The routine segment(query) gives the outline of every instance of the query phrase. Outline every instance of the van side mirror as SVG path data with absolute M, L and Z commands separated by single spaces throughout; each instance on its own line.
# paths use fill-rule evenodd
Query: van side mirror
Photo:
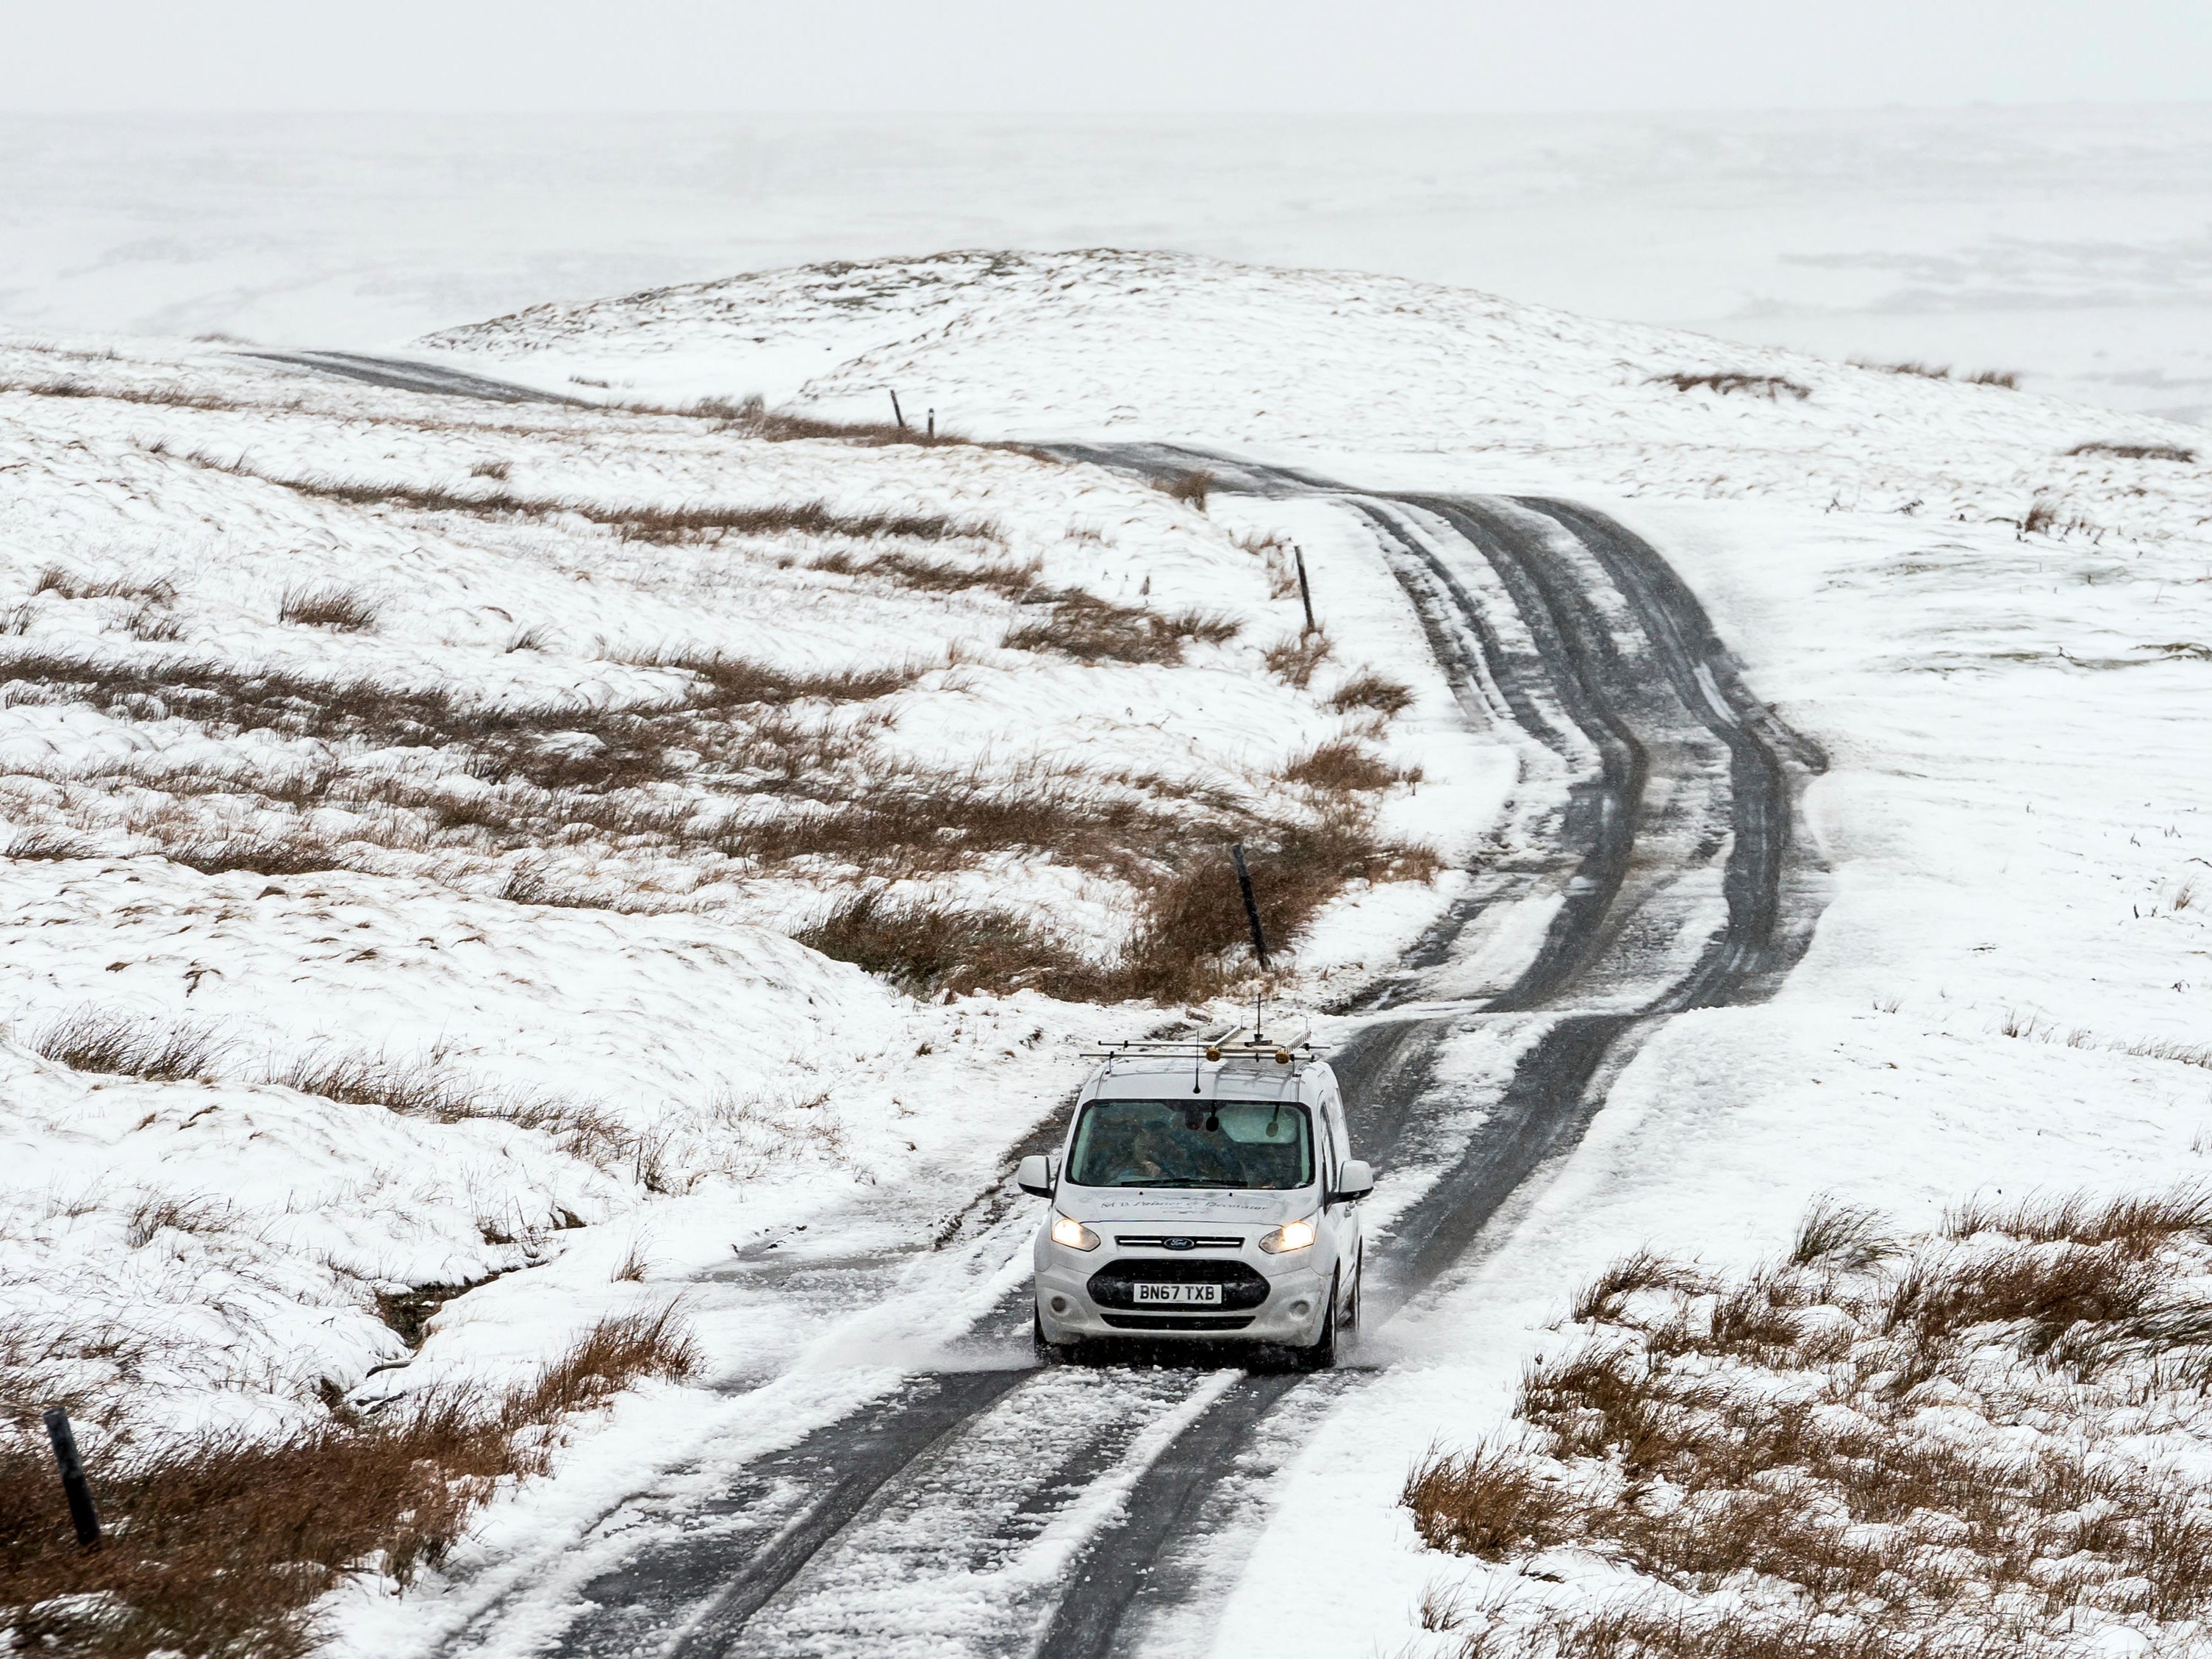
M 1034 1196 L 1049 1198 L 1053 1192 L 1053 1173 L 1049 1160 L 1042 1154 L 1030 1154 L 1021 1158 L 1017 1173 L 1017 1183 L 1023 1192 Z
M 1362 1198 L 1371 1193 L 1375 1185 L 1374 1171 L 1369 1164 L 1362 1160 L 1346 1159 L 1340 1167 L 1334 1191 L 1331 1195 L 1334 1200 L 1352 1200 Z

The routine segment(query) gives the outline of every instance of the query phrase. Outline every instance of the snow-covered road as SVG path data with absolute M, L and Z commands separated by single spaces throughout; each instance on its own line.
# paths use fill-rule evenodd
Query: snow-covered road
M 1025 1358 L 1027 1206 L 1000 1190 L 927 1257 L 797 1263 L 742 1258 L 719 1276 L 823 1298 L 842 1313 L 853 1352 L 870 1353 L 870 1332 L 964 1322 L 938 1363 L 869 1389 L 785 1450 L 653 1472 L 543 1571 L 513 1574 L 444 1644 L 448 1655 L 1123 1654 L 1156 1651 L 1203 1631 L 1236 1583 L 1237 1513 L 1266 1502 L 1268 1468 L 1339 1401 L 1391 1360 L 1390 1321 L 1468 1259 L 1492 1218 L 1524 1198 L 1579 1139 L 1621 1065 L 1676 1012 L 1759 999 L 1778 983 L 1809 937 L 1821 884 L 1792 828 L 1794 799 L 1820 758 L 1751 695 L 1694 598 L 1652 548 L 1602 515 L 1551 500 L 1359 494 L 1302 475 L 1154 447 L 1084 451 L 1083 459 L 1143 472 L 1206 465 L 1221 489 L 1271 500 L 1320 498 L 1374 527 L 1472 724 L 1513 735 L 1522 768 L 1498 857 L 1479 861 L 1465 895 L 1381 985 L 1326 1020 L 1360 1146 L 1388 1174 L 1369 1212 L 1372 1252 L 1361 1337 L 1347 1372 L 1318 1378 L 1134 1364 L 1036 1372 Z

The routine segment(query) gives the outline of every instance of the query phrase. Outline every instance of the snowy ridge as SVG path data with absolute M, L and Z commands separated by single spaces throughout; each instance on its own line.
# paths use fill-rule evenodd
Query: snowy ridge
M 774 403 L 884 418 L 889 389 L 961 429 L 984 435 L 1176 438 L 1274 456 L 1459 458 L 1490 488 L 1597 488 L 1631 497 L 1740 499 L 1981 523 L 2023 520 L 2040 497 L 2081 537 L 2186 538 L 2212 517 L 2212 471 L 2199 465 L 2066 453 L 2096 441 L 2197 449 L 2203 428 L 1987 386 L 1893 374 L 1660 327 L 1601 321 L 1460 289 L 1367 274 L 1272 270 L 1182 255 L 1099 250 L 1060 253 L 972 253 L 795 268 L 575 305 L 546 306 L 426 337 L 421 347 L 574 394 L 601 385 L 665 399 L 762 393 Z M 1808 395 L 1678 390 L 1664 376 L 1778 376 Z

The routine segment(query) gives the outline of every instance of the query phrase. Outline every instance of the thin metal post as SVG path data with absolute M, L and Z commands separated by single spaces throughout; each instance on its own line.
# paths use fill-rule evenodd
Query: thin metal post
M 935 433 L 934 411 L 933 407 L 927 410 L 927 437 L 933 441 Z
M 69 1419 L 64 1408 L 48 1408 L 44 1414 L 78 1540 L 87 1550 L 99 1550 L 101 1543 L 100 1525 Z
M 1250 930 L 1255 957 L 1261 969 L 1266 972 L 1270 967 L 1269 956 L 1256 903 L 1253 885 L 1241 843 L 1233 845 L 1230 849 Z
M 1293 549 L 1300 592 L 1304 611 L 1304 632 L 1310 635 L 1316 628 L 1306 568 L 1302 549 L 1294 544 Z
M 890 401 L 893 406 L 895 419 L 899 430 L 904 432 L 907 428 L 896 390 L 890 390 Z

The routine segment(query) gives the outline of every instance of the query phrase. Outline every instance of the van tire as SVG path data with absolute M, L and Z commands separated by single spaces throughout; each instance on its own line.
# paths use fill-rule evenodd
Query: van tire
M 1060 1366 L 1068 1363 L 1072 1355 L 1069 1348 L 1053 1344 L 1047 1340 L 1042 1328 L 1041 1311 L 1033 1305 L 1032 1340 L 1035 1356 L 1039 1364 L 1046 1366 Z
M 1339 1279 L 1333 1274 L 1322 1328 L 1315 1342 L 1304 1347 L 1292 1350 L 1292 1363 L 1295 1370 L 1310 1372 L 1334 1369 L 1337 1357 Z

